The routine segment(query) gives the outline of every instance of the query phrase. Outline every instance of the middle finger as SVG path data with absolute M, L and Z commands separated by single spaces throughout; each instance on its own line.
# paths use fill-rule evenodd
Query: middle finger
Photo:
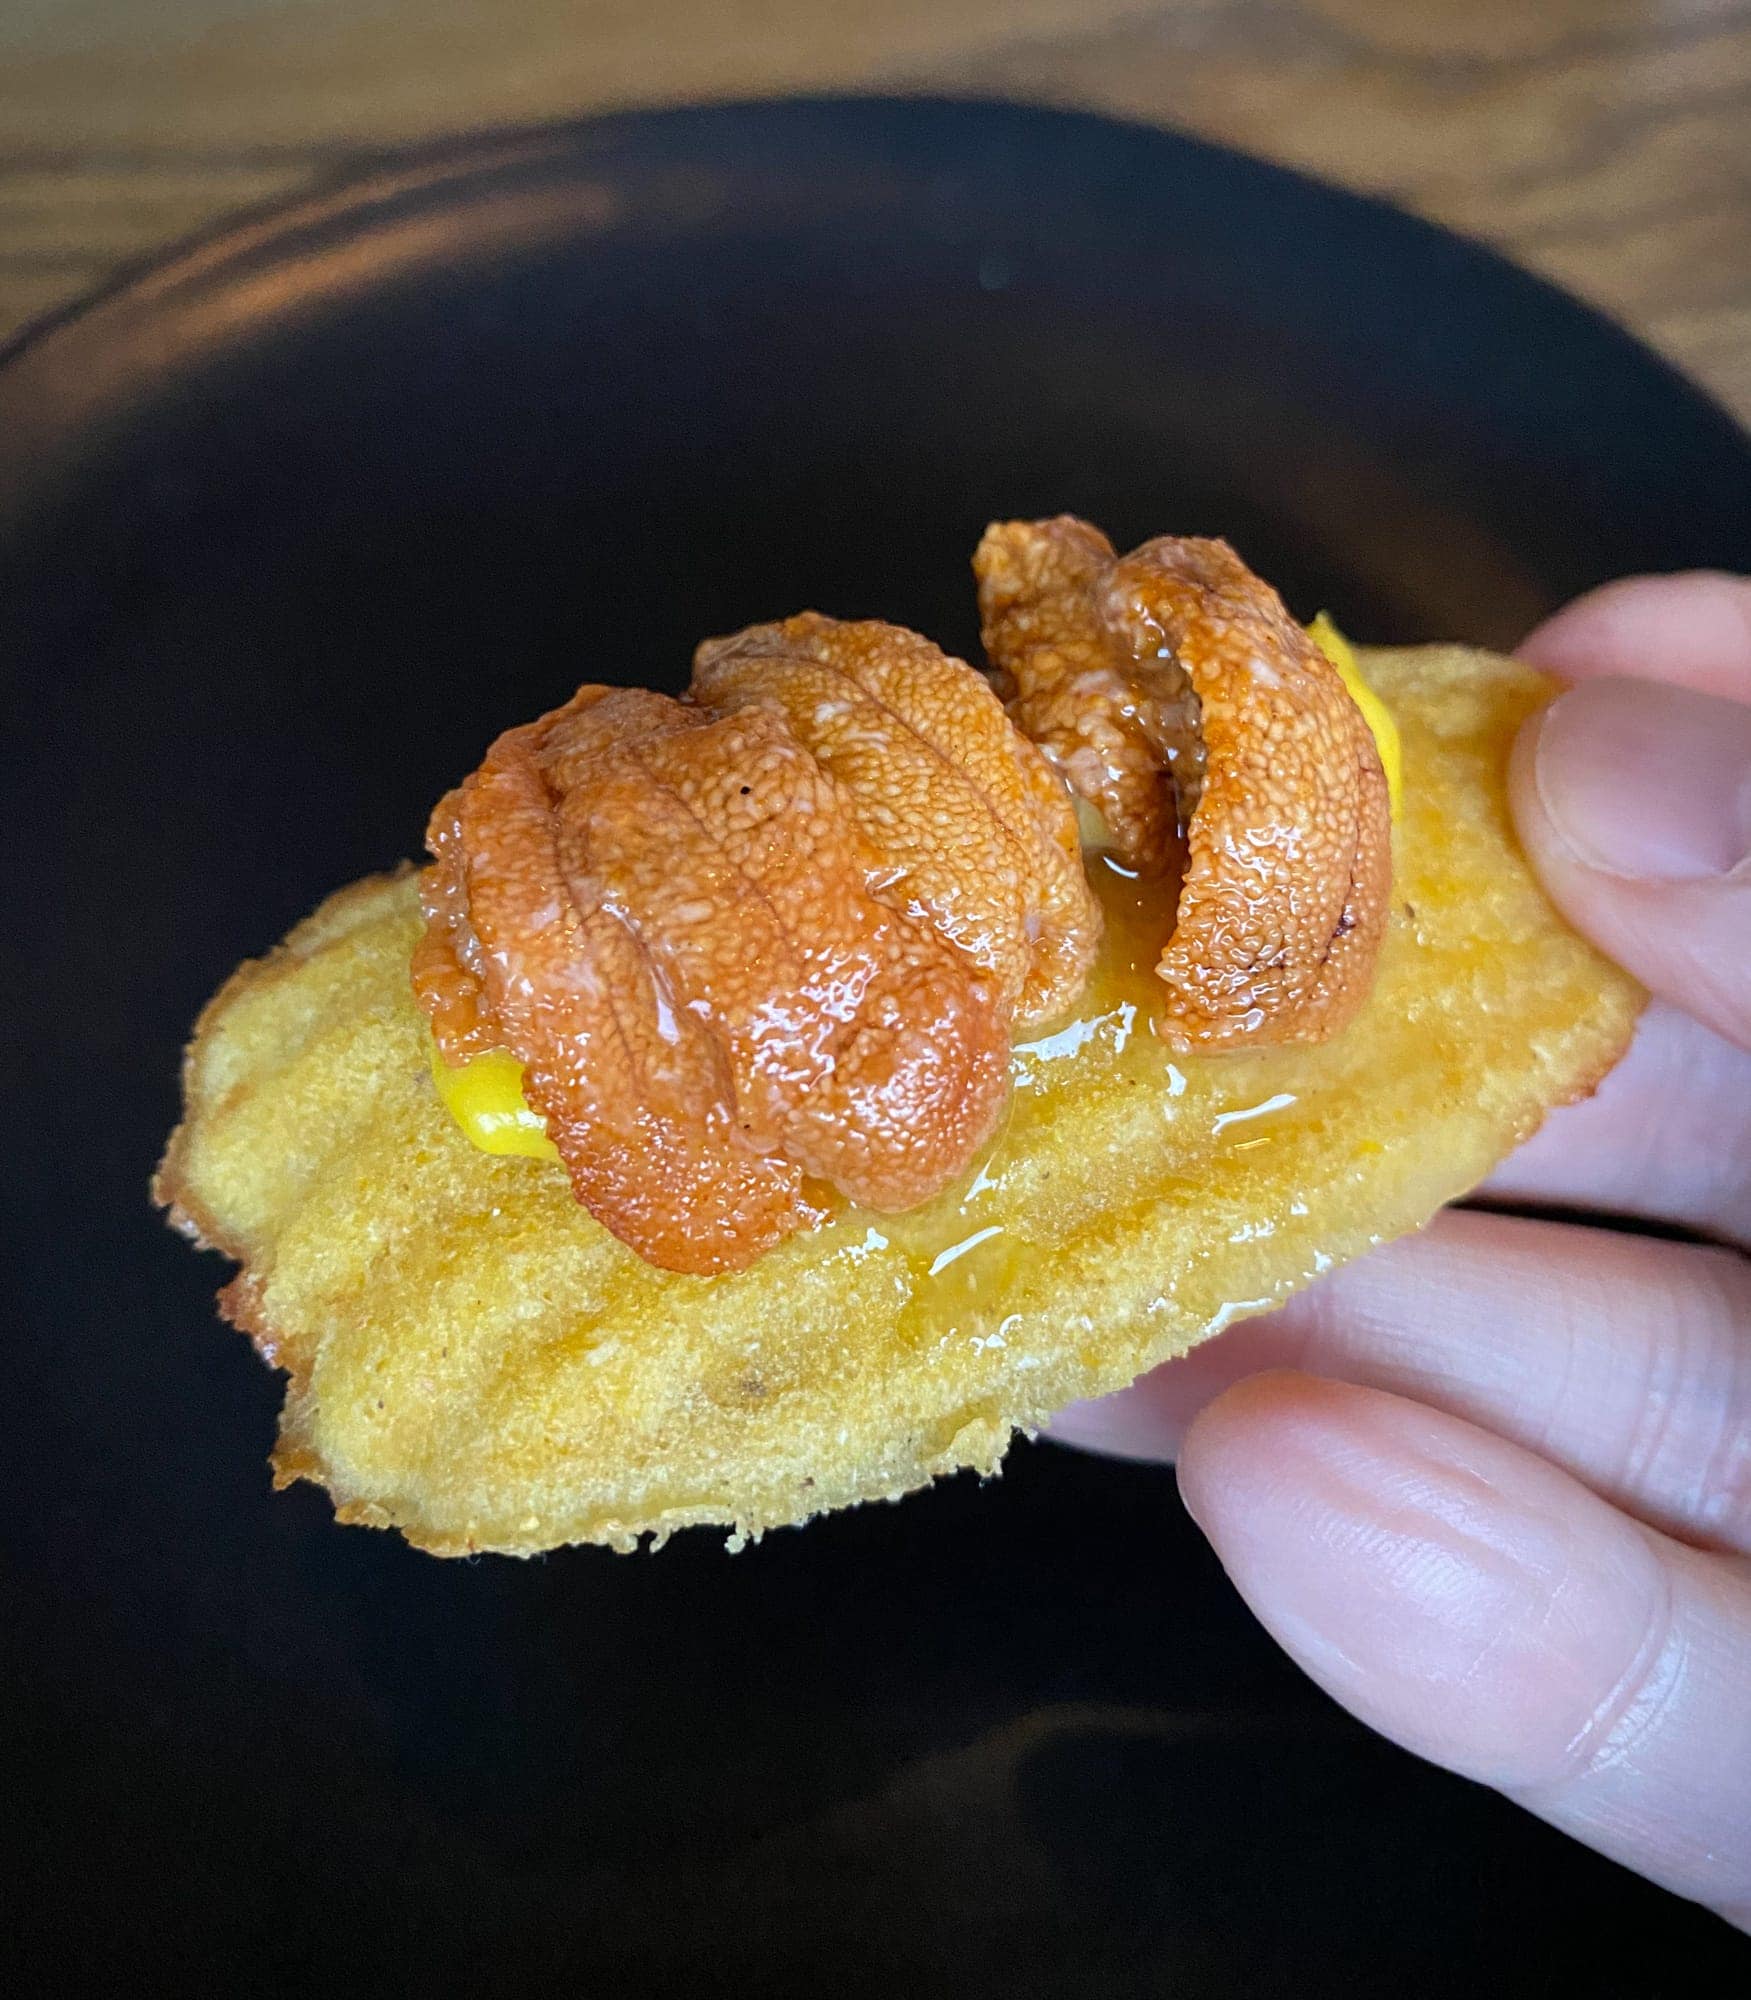
M 1672 1223 L 1741 1244 L 1751 1240 L 1751 1055 L 1670 1006 L 1655 1000 L 1643 1015 L 1630 1050 L 1589 1100 L 1553 1112 L 1537 1134 L 1499 1167 L 1478 1192 L 1480 1198 L 1589 1209 Z
M 1733 1251 L 1476 1212 L 1448 1211 L 1422 1234 L 1388 1246 L 1326 1279 L 1270 1317 L 1246 1323 L 1114 1396 L 1060 1413 L 1050 1431 L 1060 1441 L 1127 1456 L 1172 1458 L 1193 1415 L 1235 1380 L 1280 1366 L 1401 1393 L 1468 1419 L 1543 1453 L 1646 1521 L 1698 1544 L 1751 1552 L 1751 1264 Z

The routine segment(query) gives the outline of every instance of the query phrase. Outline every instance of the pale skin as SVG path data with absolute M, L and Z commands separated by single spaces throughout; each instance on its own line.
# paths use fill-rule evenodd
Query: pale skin
M 1519 652 L 1572 684 L 1518 742 L 1510 781 L 1519 834 L 1549 893 L 1572 921 L 1654 995 L 1628 1055 L 1591 1101 L 1561 1111 L 1495 1175 L 1478 1199 L 1676 1224 L 1707 1244 L 1465 1208 L 1325 1281 L 1278 1314 L 1242 1327 L 1115 1397 L 1067 1411 L 1053 1427 L 1063 1441 L 1123 1456 L 1177 1460 L 1184 1500 L 1262 1624 L 1337 1701 L 1395 1741 L 1506 1796 L 1643 1875 L 1751 1930 L 1751 1149 L 1751 579 L 1701 574 L 1624 580 L 1580 599 L 1529 637 Z

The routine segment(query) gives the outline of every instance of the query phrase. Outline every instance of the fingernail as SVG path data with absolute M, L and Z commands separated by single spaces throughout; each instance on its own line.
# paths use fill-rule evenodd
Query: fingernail
M 1580 684 L 1556 699 L 1539 721 L 1534 767 L 1537 796 L 1552 830 L 1583 866 L 1617 876 L 1645 880 L 1692 881 L 1727 875 L 1751 855 L 1751 707 L 1676 687 L 1625 679 L 1604 679 Z

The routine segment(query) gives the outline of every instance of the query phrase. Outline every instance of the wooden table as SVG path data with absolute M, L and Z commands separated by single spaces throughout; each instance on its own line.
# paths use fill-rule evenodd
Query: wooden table
M 1636 328 L 1751 422 L 1751 0 L 1016 0 L 498 0 L 5 0 L 0 9 L 0 336 L 217 217 L 343 174 L 382 149 L 444 133 L 558 118 L 604 107 L 786 90 L 917 88 L 1034 97 L 1179 125 L 1374 191 L 1495 242 Z

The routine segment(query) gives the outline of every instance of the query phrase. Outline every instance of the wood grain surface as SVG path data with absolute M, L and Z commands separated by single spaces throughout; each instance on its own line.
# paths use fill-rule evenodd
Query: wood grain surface
M 856 8 L 812 0 L 246 0 L 9 0 L 0 9 L 0 337 L 222 215 L 331 180 L 408 141 L 619 106 L 797 89 L 924 89 L 1013 96 L 1097 108 L 1207 134 L 1375 192 L 1496 243 L 1634 327 L 1751 422 L 1751 0 L 1067 0 L 883 0 Z

